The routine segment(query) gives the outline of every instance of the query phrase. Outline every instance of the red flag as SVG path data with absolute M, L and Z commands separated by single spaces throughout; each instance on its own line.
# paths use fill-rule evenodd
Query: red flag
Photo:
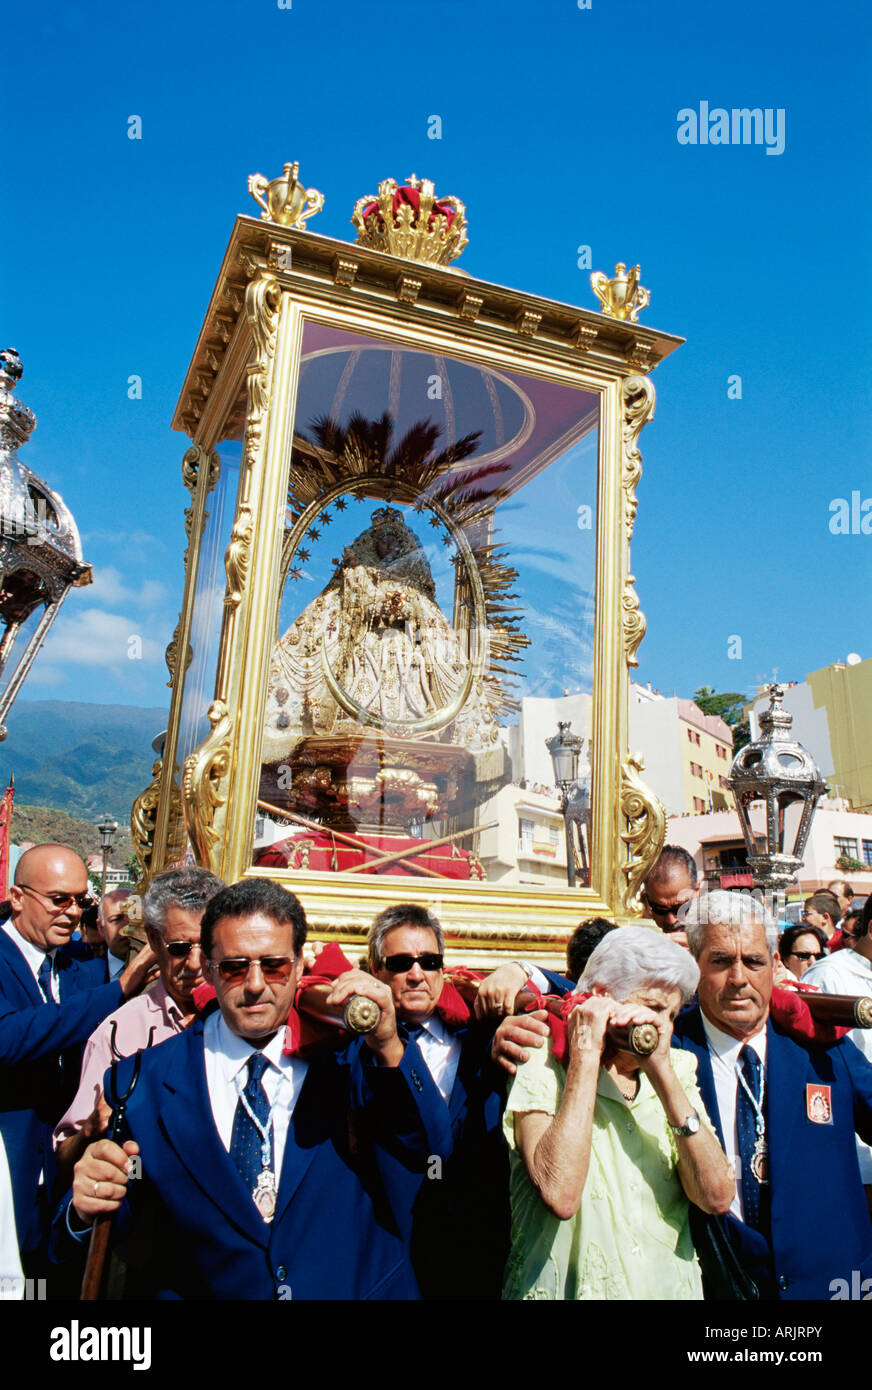
M 0 898 L 6 900 L 8 892 L 10 831 L 13 810 L 14 792 L 14 774 L 10 774 L 10 783 L 0 799 Z

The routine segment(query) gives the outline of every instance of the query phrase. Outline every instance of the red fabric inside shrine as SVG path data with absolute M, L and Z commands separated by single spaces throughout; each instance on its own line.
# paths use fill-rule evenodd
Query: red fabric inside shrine
M 329 833 L 306 832 L 274 843 L 257 854 L 255 861 L 259 867 L 289 867 L 326 872 L 342 872 L 369 862 L 377 856 L 420 847 L 422 840 L 393 835 L 369 835 L 355 834 L 355 838 L 365 842 L 368 850 L 353 848 L 334 839 Z M 459 880 L 480 879 L 481 875 L 476 862 L 472 861 L 465 850 L 449 845 L 443 845 L 431 851 L 423 851 L 406 860 L 362 870 L 360 874 L 370 873 L 422 877 L 415 865 L 421 865 L 434 871 L 440 876 Z

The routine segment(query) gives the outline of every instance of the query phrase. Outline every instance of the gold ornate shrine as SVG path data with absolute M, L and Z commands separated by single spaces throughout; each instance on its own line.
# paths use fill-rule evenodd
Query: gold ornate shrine
M 466 960 L 504 950 L 553 959 L 580 917 L 602 913 L 626 922 L 639 914 L 638 886 L 663 841 L 664 817 L 627 742 L 628 672 L 645 629 L 628 563 L 641 463 L 637 437 L 654 412 L 654 392 L 646 373 L 682 342 L 634 322 L 647 300 L 639 274 L 591 277 L 604 312 L 574 308 L 473 278 L 449 266 L 467 243 L 466 209 L 424 180 L 386 181 L 354 206 L 355 245 L 319 235 L 306 224 L 324 201 L 288 163 L 281 178 L 249 180 L 262 217 L 238 217 L 172 423 L 191 437 L 182 470 L 189 497 L 183 605 L 167 655 L 172 696 L 166 745 L 133 815 L 134 841 L 146 877 L 188 854 L 228 880 L 268 873 L 298 892 L 317 935 L 359 940 L 377 910 L 397 900 L 433 905 Z M 566 720 L 583 741 L 578 776 L 565 810 L 545 742 Z M 577 887 L 566 886 L 571 853 Z

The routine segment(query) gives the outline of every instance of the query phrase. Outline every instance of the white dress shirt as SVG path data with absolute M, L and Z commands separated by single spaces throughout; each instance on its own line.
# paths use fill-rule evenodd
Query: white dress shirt
M 127 960 L 120 959 L 108 951 L 107 955 L 109 982 L 113 982 L 117 980 L 127 965 Z
M 224 1149 L 230 1151 L 234 1118 L 239 1097 L 248 1079 L 247 1062 L 253 1053 L 260 1051 L 270 1064 L 264 1071 L 261 1082 L 271 1106 L 274 1164 L 277 1186 L 280 1177 L 289 1122 L 308 1068 L 308 1062 L 283 1054 L 284 1027 L 261 1050 L 231 1031 L 220 1012 L 215 1012 L 207 1018 L 204 1028 L 205 1065 L 208 1094 L 215 1124 Z
M 12 1186 L 5 1147 L 0 1135 L 0 1300 L 14 1300 L 23 1299 L 25 1295 L 25 1284 L 20 1260 L 15 1221 Z
M 460 1058 L 461 1048 L 458 1038 L 448 1030 L 441 1018 L 435 1013 L 423 1022 L 421 1032 L 415 1040 L 432 1078 L 445 1101 L 449 1100 L 455 1081 Z
M 844 948 L 823 958 L 803 975 L 802 982 L 814 985 L 825 994 L 872 995 L 872 962 L 852 948 Z M 862 1180 L 865 1185 L 872 1185 L 872 1148 L 857 1137 L 857 1148 Z M 872 1029 L 853 1028 L 847 1035 L 868 1060 L 872 1063 Z
M 46 952 L 25 939 L 16 929 L 10 917 L 0 924 L 13 943 L 18 947 L 33 975 L 38 986 L 38 973 L 47 954 L 52 962 L 51 986 L 52 1000 L 56 1003 L 60 1002 L 59 986 L 54 961 L 57 948 Z
M 729 1212 L 744 1222 L 744 1209 L 742 1193 L 742 1174 L 737 1132 L 737 1066 L 743 1046 L 748 1045 L 758 1054 L 763 1070 L 765 1096 L 767 1037 L 765 1026 L 750 1039 L 740 1040 L 724 1032 L 702 1015 L 702 1020 L 712 1066 L 717 1102 L 727 1159 L 734 1170 L 736 1181 L 736 1193 Z

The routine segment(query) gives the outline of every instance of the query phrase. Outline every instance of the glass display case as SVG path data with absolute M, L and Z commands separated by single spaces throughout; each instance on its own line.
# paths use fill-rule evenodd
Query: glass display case
M 645 629 L 628 563 L 641 463 L 637 439 L 655 404 L 647 372 L 681 341 L 635 323 L 625 268 L 596 288 L 605 312 L 578 309 L 473 279 L 444 263 L 451 199 L 429 213 L 414 180 L 401 190 L 389 181 L 354 210 L 360 243 L 352 246 L 282 222 L 272 199 L 262 219 L 238 218 L 173 423 L 192 437 L 182 474 L 191 492 L 183 604 L 168 658 L 173 696 L 164 756 L 134 812 L 134 839 L 149 875 L 187 852 L 225 878 L 270 874 L 297 892 L 318 935 L 354 940 L 383 906 L 401 899 L 436 906 L 454 947 L 483 956 L 503 949 L 553 957 L 581 916 L 604 913 L 624 922 L 639 914 L 638 884 L 662 843 L 664 816 L 626 745 L 628 672 Z M 577 776 L 558 786 L 547 745 L 560 724 L 580 738 Z

